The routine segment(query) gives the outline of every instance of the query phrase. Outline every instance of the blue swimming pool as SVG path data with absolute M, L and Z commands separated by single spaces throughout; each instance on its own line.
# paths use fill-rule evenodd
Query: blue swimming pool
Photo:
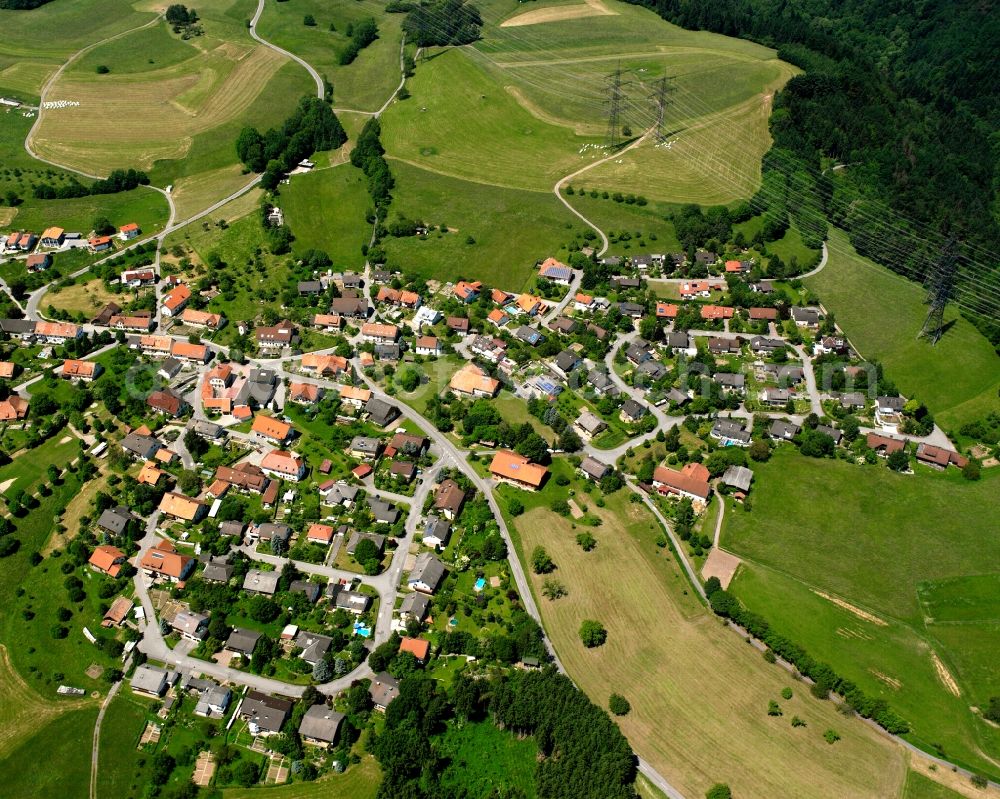
M 486 582 L 485 578 L 481 577 L 476 580 L 474 587 L 474 590 L 478 592 L 482 590 L 485 586 Z
M 365 625 L 360 622 L 355 622 L 353 626 L 354 633 L 363 637 L 370 637 L 372 632 L 370 627 Z

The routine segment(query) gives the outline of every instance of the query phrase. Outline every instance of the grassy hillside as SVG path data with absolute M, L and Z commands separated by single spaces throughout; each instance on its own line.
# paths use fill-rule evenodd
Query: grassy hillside
M 925 291 L 922 287 L 858 255 L 842 231 L 833 229 L 829 241 L 830 257 L 825 269 L 805 282 L 819 297 L 864 357 L 882 362 L 888 375 L 905 395 L 917 398 L 926 404 L 943 428 L 957 430 L 963 423 L 978 418 L 997 408 L 1000 385 L 1000 361 L 988 341 L 951 306 L 946 311 L 946 320 L 952 323 L 940 342 L 934 346 L 917 337 L 926 316 Z
M 753 511 L 737 509 L 727 512 L 722 544 L 746 561 L 731 587 L 736 595 L 785 634 L 875 695 L 885 697 L 913 726 L 913 739 L 929 749 L 939 743 L 948 756 L 981 768 L 1000 751 L 1000 732 L 984 724 L 969 707 L 982 705 L 1000 689 L 993 661 L 1000 638 L 1000 604 L 984 579 L 959 582 L 949 579 L 981 574 L 1000 559 L 1000 528 L 989 512 L 1000 485 L 1000 473 L 988 473 L 979 483 L 967 483 L 957 473 L 900 475 L 881 467 L 861 467 L 840 461 L 822 461 L 801 457 L 793 448 L 780 448 L 768 463 L 756 465 Z M 951 617 L 971 603 L 976 604 L 975 619 L 954 621 Z
M 432 233 L 426 238 L 384 239 L 390 264 L 440 280 L 468 277 L 483 280 L 511 291 L 522 289 L 534 270 L 536 262 L 550 255 L 566 256 L 565 244 L 584 228 L 551 193 L 510 189 L 443 176 L 394 159 L 390 164 L 396 179 L 391 219 L 399 215 L 449 227 L 449 233 Z
M 686 796 L 702 796 L 713 782 L 729 782 L 736 796 L 883 797 L 896 795 L 906 771 L 899 751 L 862 724 L 839 716 L 830 704 L 815 701 L 780 669 L 768 665 L 735 634 L 722 628 L 695 599 L 669 551 L 654 546 L 660 529 L 644 506 L 629 502 L 626 491 L 611 496 L 603 510 L 586 501 L 603 523 L 591 531 L 599 543 L 587 554 L 576 543 L 572 522 L 548 510 L 550 502 L 568 491 L 552 480 L 540 494 L 530 495 L 502 488 L 500 492 L 523 500 L 529 511 L 514 520 L 521 559 L 537 545 L 543 545 L 557 566 L 552 576 L 567 587 L 568 596 L 551 602 L 539 594 L 545 576 L 530 575 L 546 629 L 571 677 L 596 703 L 606 706 L 610 692 L 619 691 L 630 701 L 633 711 L 617 720 L 638 754 L 650 762 Z M 608 643 L 596 649 L 584 649 L 577 634 L 582 619 L 599 619 L 608 629 Z M 831 748 L 821 737 L 827 728 L 837 729 L 843 739 Z M 767 705 L 770 700 L 781 701 L 785 717 L 767 717 Z M 806 728 L 794 729 L 789 723 L 792 714 L 807 720 Z M 780 691 L 791 684 L 795 697 L 782 701 Z

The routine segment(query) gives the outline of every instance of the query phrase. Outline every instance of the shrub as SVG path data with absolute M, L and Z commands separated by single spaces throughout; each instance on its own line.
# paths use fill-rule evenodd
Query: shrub
M 577 535 L 576 541 L 586 553 L 592 551 L 596 545 L 597 541 L 590 533 L 585 532 Z
M 594 648 L 603 645 L 607 639 L 607 631 L 600 622 L 593 620 L 584 620 L 581 625 L 579 632 L 580 638 L 586 648 Z
M 767 712 L 769 716 L 773 716 L 775 717 L 783 715 L 783 713 L 779 705 L 776 701 L 772 700 L 768 702 L 768 710 Z
M 806 726 L 806 722 L 798 716 L 793 716 L 791 722 L 791 726 L 797 728 Z
M 840 740 L 839 734 L 835 731 L 831 729 L 827 729 L 823 735 L 824 739 L 828 744 L 832 744 Z
M 631 706 L 627 699 L 619 694 L 613 692 L 609 699 L 609 710 L 614 714 L 618 716 L 623 716 L 629 713 Z
M 556 566 L 544 548 L 538 545 L 533 551 L 531 559 L 533 571 L 537 574 L 548 574 L 555 570 Z
M 95 70 L 97 74 L 107 74 L 111 71 L 108 66 L 102 64 L 97 66 Z
M 719 783 L 712 786 L 706 793 L 706 799 L 732 799 L 732 792 L 728 785 Z
M 50 634 L 55 639 L 64 639 L 68 636 L 69 630 L 68 628 L 57 623 L 50 628 Z
M 792 699 L 793 695 L 793 691 L 790 687 L 786 687 L 782 689 L 781 694 L 782 698 L 786 701 Z

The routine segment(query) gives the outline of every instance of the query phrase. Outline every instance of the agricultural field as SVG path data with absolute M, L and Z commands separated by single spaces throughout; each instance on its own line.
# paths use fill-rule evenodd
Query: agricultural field
M 631 712 L 617 720 L 636 751 L 687 796 L 701 796 L 715 782 L 728 782 L 737 796 L 881 797 L 897 795 L 906 774 L 900 751 L 863 724 L 838 715 L 831 704 L 816 701 L 784 671 L 768 664 L 736 635 L 722 627 L 697 600 L 669 550 L 656 547 L 660 528 L 643 505 L 629 502 L 627 490 L 608 497 L 603 510 L 579 493 L 602 525 L 590 529 L 598 546 L 588 554 L 574 541 L 577 531 L 571 521 L 548 510 L 549 503 L 569 491 L 552 480 L 543 491 L 532 495 L 502 488 L 503 497 L 518 496 L 529 510 L 511 521 L 521 558 L 542 544 L 557 566 L 551 577 L 565 585 L 568 595 L 551 602 L 540 595 L 545 576 L 529 576 L 546 628 L 570 676 L 597 703 L 605 707 L 611 690 L 620 692 L 631 702 Z M 595 649 L 584 649 L 577 632 L 582 619 L 597 619 L 609 630 L 607 643 Z M 843 739 L 831 747 L 821 737 L 825 729 L 836 729 Z M 766 708 L 771 700 L 781 701 L 784 717 L 768 717 Z M 805 728 L 793 728 L 788 721 L 795 714 L 806 721 Z M 781 691 L 791 686 L 793 699 L 781 700 Z
M 997 578 L 983 574 L 999 557 L 996 519 L 988 513 L 995 499 L 1000 473 L 985 472 L 982 480 L 971 484 L 956 473 L 900 475 L 885 469 L 806 458 L 784 446 L 765 464 L 756 464 L 753 512 L 729 509 L 724 526 L 722 546 L 745 560 L 730 589 L 752 610 L 766 617 L 776 629 L 871 693 L 885 699 L 913 728 L 909 738 L 932 751 L 938 746 L 950 758 L 985 770 L 1000 748 L 1000 732 L 984 723 L 974 710 L 1000 691 L 995 665 L 996 646 L 1000 645 L 1000 606 L 991 590 Z
M 989 342 L 951 306 L 946 309 L 945 320 L 952 324 L 935 346 L 917 337 L 926 316 L 925 291 L 922 287 L 858 255 L 842 231 L 834 228 L 830 231 L 828 264 L 822 271 L 803 282 L 817 295 L 864 358 L 880 361 L 902 394 L 925 403 L 945 431 L 956 430 L 965 423 L 982 417 L 996 408 L 1000 379 L 1000 362 Z
M 96 278 L 60 288 L 50 288 L 44 296 L 43 307 L 75 313 L 81 313 L 90 318 L 101 310 L 108 303 L 120 297 L 106 288 L 102 279 Z
M 92 232 L 95 218 L 104 217 L 117 227 L 133 222 L 137 223 L 145 236 L 161 230 L 167 221 L 169 211 L 166 199 L 157 191 L 140 187 L 127 192 L 60 200 L 32 200 L 17 208 L 12 223 L 15 227 L 40 232 L 46 227 L 54 225 L 86 235 Z
M 432 232 L 425 237 L 387 238 L 383 241 L 390 265 L 437 280 L 479 279 L 511 291 L 524 290 L 535 271 L 536 262 L 550 256 L 567 258 L 566 244 L 587 229 L 549 192 L 510 189 L 448 177 L 393 159 L 390 163 L 396 182 L 390 220 L 400 216 L 448 228 L 448 233 Z
M 45 110 L 32 137 L 32 146 L 42 156 L 82 171 L 105 173 L 116 167 L 129 166 L 146 169 L 158 185 L 175 184 L 182 198 L 186 189 L 193 194 L 207 190 L 198 180 L 192 188 L 183 183 L 209 171 L 216 175 L 213 193 L 198 200 L 217 199 L 246 182 L 231 171 L 236 163 L 234 143 L 240 128 L 249 123 L 265 128 L 283 121 L 300 97 L 316 90 L 305 71 L 282 55 L 251 40 L 244 24 L 254 8 L 250 0 L 210 0 L 197 8 L 205 34 L 184 41 L 161 22 L 98 45 L 68 67 L 51 88 L 50 97 L 67 100 L 79 105 Z M 98 74 L 97 67 L 107 67 L 107 74 Z
M 401 14 L 386 14 L 383 3 L 372 0 L 361 0 L 347 4 L 332 4 L 318 0 L 297 0 L 297 2 L 269 4 L 258 25 L 258 33 L 266 39 L 302 57 L 334 86 L 334 106 L 338 109 L 377 111 L 397 88 L 400 79 Z M 339 57 L 349 41 L 346 31 L 349 26 L 368 19 L 375 19 L 378 27 L 378 38 L 362 50 L 350 65 L 340 65 Z M 317 25 L 309 26 L 304 24 L 305 15 L 312 15 Z
M 297 254 L 309 249 L 323 249 L 333 261 L 335 271 L 347 269 L 361 271 L 365 261 L 361 247 L 370 241 L 371 227 L 365 218 L 370 206 L 370 201 L 363 172 L 347 163 L 334 168 L 320 169 L 308 174 L 294 176 L 288 185 L 282 188 L 278 201 L 284 213 L 285 221 L 296 235 L 293 249 Z
M 659 252 L 680 251 L 680 247 L 673 224 L 666 219 L 666 214 L 675 207 L 666 203 L 652 202 L 644 206 L 606 199 L 601 196 L 593 197 L 591 192 L 595 191 L 587 182 L 588 175 L 583 175 L 579 184 L 575 184 L 574 190 L 587 189 L 587 195 L 579 191 L 566 198 L 576 209 L 609 235 L 610 242 L 607 254 L 626 256 L 652 250 Z
M 50 725 L 33 728 L 29 737 L 5 759 L 0 759 L 0 769 L 4 775 L 4 796 L 8 799 L 34 799 L 45 796 L 58 796 L 64 799 L 88 799 L 91 768 L 91 741 L 98 711 L 96 703 L 68 712 L 58 719 L 58 728 Z M 39 756 L 44 752 L 44 760 Z
M 917 772 L 911 771 L 907 777 L 902 799 L 958 799 L 963 795 Z
M 135 697 L 126 685 L 115 697 L 107 709 L 102 723 L 99 754 L 100 779 L 98 786 L 97 799 L 113 799 L 117 797 L 136 795 L 141 792 L 148 768 L 148 760 L 141 765 L 135 753 L 140 736 L 145 726 L 148 707 L 148 702 Z

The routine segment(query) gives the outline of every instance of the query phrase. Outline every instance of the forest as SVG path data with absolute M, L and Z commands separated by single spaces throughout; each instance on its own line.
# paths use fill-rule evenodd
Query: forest
M 485 679 L 458 678 L 447 693 L 434 680 L 418 675 L 402 679 L 398 696 L 387 709 L 384 730 L 372 739 L 369 747 L 379 761 L 384 776 L 377 799 L 466 799 L 467 794 L 455 794 L 455 788 L 440 785 L 439 776 L 446 764 L 436 755 L 435 740 L 449 724 L 462 724 L 488 719 L 501 729 L 517 735 L 532 735 L 540 750 L 533 778 L 538 799 L 637 799 L 634 784 L 638 762 L 627 741 L 607 713 L 596 706 L 563 675 L 550 666 L 542 671 L 521 671 Z
M 1000 235 L 997 213 L 1000 176 L 995 132 L 1000 124 L 1000 85 L 995 79 L 995 47 L 1000 38 L 1000 17 L 990 5 L 937 0 L 921 3 L 874 0 L 805 0 L 794 5 L 776 0 L 626 0 L 652 9 L 665 19 L 684 27 L 748 38 L 777 49 L 779 57 L 804 69 L 776 96 L 770 125 L 774 144 L 764 160 L 764 188 L 755 199 L 755 209 L 774 217 L 791 216 L 812 244 L 825 232 L 826 219 L 847 229 L 857 251 L 914 280 L 927 283 L 951 237 L 960 244 L 957 290 L 967 316 L 996 344 L 1000 342 L 1000 311 L 990 299 L 1000 286 L 993 248 Z

